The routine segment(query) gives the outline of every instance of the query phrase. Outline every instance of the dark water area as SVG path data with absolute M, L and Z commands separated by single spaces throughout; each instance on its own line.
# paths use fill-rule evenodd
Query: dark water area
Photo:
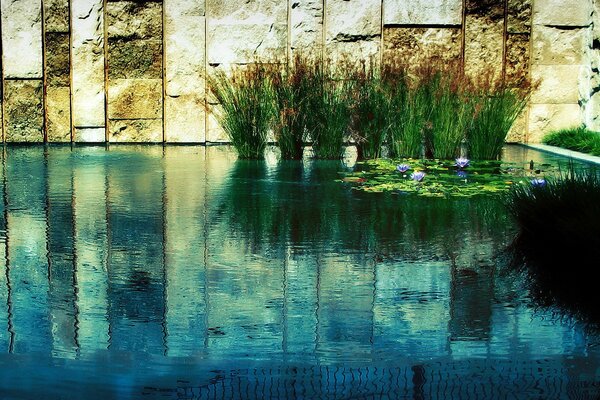
M 287 399 L 335 399 L 598 398 L 600 391 L 600 337 L 574 320 L 567 320 L 533 304 L 521 277 L 505 273 L 495 258 L 513 239 L 516 230 L 499 197 L 483 196 L 466 199 L 432 199 L 398 195 L 360 193 L 337 180 L 351 165 L 325 161 L 241 161 L 226 147 L 182 147 L 138 146 L 86 147 L 5 147 L 0 174 L 0 399 Z M 504 159 L 522 164 L 567 162 L 523 147 L 506 147 Z

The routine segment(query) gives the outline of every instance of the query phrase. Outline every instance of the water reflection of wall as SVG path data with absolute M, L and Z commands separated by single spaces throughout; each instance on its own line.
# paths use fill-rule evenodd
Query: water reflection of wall
M 199 355 L 213 357 L 253 354 L 271 359 L 327 361 L 351 360 L 365 362 L 403 357 L 426 358 L 448 355 L 459 358 L 480 354 L 549 354 L 576 353 L 585 348 L 585 337 L 572 328 L 538 318 L 521 303 L 513 301 L 519 290 L 497 282 L 489 266 L 491 254 L 505 244 L 507 235 L 495 205 L 482 202 L 411 202 L 401 197 L 371 197 L 345 190 L 335 181 L 339 165 L 312 166 L 289 162 L 270 167 L 223 158 L 221 148 L 201 147 L 120 149 L 50 147 L 46 150 L 37 148 L 12 148 L 3 159 L 0 214 L 0 251 L 4 245 L 8 257 L 0 257 L 0 344 L 4 352 L 50 351 L 58 357 L 86 356 L 107 348 L 179 356 Z

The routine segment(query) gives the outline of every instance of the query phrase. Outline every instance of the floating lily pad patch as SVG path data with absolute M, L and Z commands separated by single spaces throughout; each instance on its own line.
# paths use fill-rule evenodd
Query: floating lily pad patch
M 495 194 L 505 192 L 513 185 L 517 183 L 543 179 L 544 176 L 552 175 L 557 172 L 558 168 L 548 164 L 536 165 L 534 170 L 516 164 L 499 161 L 473 161 L 464 159 L 450 160 L 390 159 L 378 159 L 358 163 L 352 172 L 343 174 L 341 181 L 349 185 L 354 189 L 369 192 L 389 192 L 397 194 L 411 194 L 428 197 L 470 197 L 478 195 Z

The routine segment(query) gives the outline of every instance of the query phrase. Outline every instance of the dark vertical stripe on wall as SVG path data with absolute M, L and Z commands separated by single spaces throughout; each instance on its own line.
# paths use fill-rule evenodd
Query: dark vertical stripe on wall
M 467 0 L 462 0 L 462 20 L 461 29 L 462 33 L 461 44 L 461 53 L 462 67 L 464 71 L 465 56 L 466 40 L 466 26 L 467 4 Z
M 381 71 L 383 67 L 384 49 L 384 0 L 381 0 L 380 7 L 380 36 L 379 57 L 379 67 L 380 71 Z
M 47 103 L 47 84 L 46 61 L 46 25 L 45 16 L 44 1 L 40 0 L 41 14 L 41 31 L 42 53 L 42 90 L 43 88 L 42 97 L 42 106 L 43 112 L 42 119 L 43 123 L 42 127 L 43 137 L 43 142 L 46 143 L 48 142 L 48 138 Z
M 205 1 L 204 15 L 205 19 L 204 51 L 204 73 L 205 81 L 204 90 L 205 88 L 204 96 L 204 109 L 206 110 L 204 114 L 204 144 L 208 143 L 210 138 L 209 133 L 209 119 L 213 109 L 209 106 L 208 97 L 209 92 L 208 77 L 209 66 L 208 61 L 208 25 L 209 7 L 210 1 Z M 163 51 L 164 54 L 164 48 Z
M 0 132 L 1 138 L 3 144 L 6 143 L 5 138 L 5 131 L 4 108 L 4 80 L 3 55 L 2 22 L 2 13 L 0 7 L 0 114 L 1 121 Z
M 323 0 L 323 4 L 322 9 L 323 7 L 322 16 L 322 58 L 323 62 L 326 58 L 327 28 L 326 20 L 327 12 L 326 6 L 327 8 L 327 0 Z
M 503 46 L 502 65 L 502 69 L 501 73 L 502 81 L 504 82 L 506 77 L 507 57 L 507 46 L 508 24 L 508 0 L 504 0 L 504 12 L 503 35 Z
M 68 20 L 69 24 L 68 28 L 69 34 L 69 106 L 70 110 L 69 115 L 70 137 L 70 141 L 72 144 L 75 140 L 74 136 L 73 111 L 73 60 L 72 56 L 73 42 L 73 32 L 72 9 L 71 0 L 68 0 L 68 14 L 69 12 Z
M 161 23 L 162 27 L 161 31 L 162 53 L 162 80 L 161 78 L 162 86 L 162 143 L 165 144 L 166 140 L 166 128 L 165 115 L 166 91 L 166 59 L 165 52 L 166 54 L 165 31 L 165 5 L 163 0 L 161 3 Z
M 104 64 L 104 105 L 105 139 L 105 143 L 109 144 L 109 136 L 108 101 L 108 35 L 107 12 L 107 0 L 103 0 L 102 12 L 103 28 L 103 42 Z M 71 0 L 74 1 L 78 0 Z

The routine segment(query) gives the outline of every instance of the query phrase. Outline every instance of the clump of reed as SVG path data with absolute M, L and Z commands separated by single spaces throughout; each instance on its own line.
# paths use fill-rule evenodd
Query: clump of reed
M 511 247 L 512 253 L 511 266 L 528 274 L 531 279 L 533 295 L 544 305 L 557 306 L 571 313 L 600 324 L 600 309 L 596 307 L 596 281 L 590 278 L 600 258 L 600 235 L 598 231 L 600 224 L 600 178 L 596 169 L 577 170 L 570 164 L 568 171 L 557 178 L 545 180 L 537 179 L 528 184 L 516 186 L 507 199 L 507 206 L 517 223 L 519 231 Z
M 220 70 L 207 78 L 212 93 L 222 109 L 217 115 L 220 123 L 241 158 L 250 159 L 261 159 L 268 140 L 268 136 L 271 129 L 274 113 L 274 97 L 271 77 L 272 71 L 265 63 L 252 63 L 240 68 L 234 68 L 230 75 Z

